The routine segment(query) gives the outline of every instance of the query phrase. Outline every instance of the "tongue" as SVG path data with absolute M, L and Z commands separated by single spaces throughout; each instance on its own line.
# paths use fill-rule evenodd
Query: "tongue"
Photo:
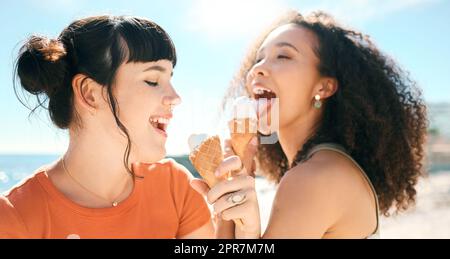
M 161 130 L 163 130 L 164 132 L 163 125 L 157 122 L 152 122 L 151 125 L 155 128 Z
M 163 131 L 166 131 L 164 129 L 164 125 L 160 123 L 157 123 L 157 128 Z
M 276 97 L 275 93 L 271 92 L 265 92 L 262 97 L 263 98 L 265 98 L 269 100 L 273 98 L 277 98 Z
M 271 113 L 272 103 L 271 99 L 258 99 L 257 106 L 257 110 L 258 120 L 260 120 L 265 117 L 266 121 L 261 122 L 264 123 L 266 125 L 270 125 L 271 123 Z

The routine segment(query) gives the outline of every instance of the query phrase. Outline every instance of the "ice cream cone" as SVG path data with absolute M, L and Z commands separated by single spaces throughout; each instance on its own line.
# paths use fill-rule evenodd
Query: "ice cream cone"
M 224 159 L 221 145 L 219 136 L 213 136 L 207 138 L 190 153 L 189 158 L 195 168 L 201 176 L 211 188 L 217 184 L 217 183 L 225 178 L 219 178 L 215 176 L 215 171 L 219 165 Z M 243 224 L 242 220 L 236 219 L 234 221 L 236 225 L 242 228 Z
M 201 176 L 207 183 L 211 189 L 220 180 L 214 175 L 215 171 L 224 158 L 223 155 L 219 137 L 217 136 L 212 136 L 203 141 L 190 155 L 189 158 L 193 165 Z
M 252 119 L 248 118 L 242 119 L 234 119 L 229 122 L 230 133 L 231 137 L 231 145 L 235 154 L 243 160 L 244 158 L 244 154 L 248 144 L 251 140 L 251 139 L 257 135 L 257 120 Z
M 244 154 L 248 144 L 251 140 L 251 139 L 257 135 L 258 123 L 257 115 L 256 110 L 256 104 L 253 100 L 246 96 L 240 96 L 234 100 L 231 108 L 231 112 L 228 119 L 228 125 L 230 133 L 230 138 L 231 146 L 235 154 L 240 157 L 243 162 L 244 159 Z

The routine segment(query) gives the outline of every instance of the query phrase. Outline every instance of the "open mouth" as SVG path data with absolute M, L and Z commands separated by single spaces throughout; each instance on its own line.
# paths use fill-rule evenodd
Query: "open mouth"
M 169 119 L 161 117 L 153 117 L 149 119 L 152 126 L 156 129 L 165 133 L 166 133 L 169 122 Z
M 257 115 L 259 122 L 258 130 L 263 134 L 270 132 L 270 127 L 272 124 L 272 106 L 276 100 L 277 96 L 276 93 L 269 89 L 261 86 L 255 86 L 252 91 L 255 99 L 257 102 Z
M 257 100 L 262 99 L 267 99 L 268 101 L 273 98 L 275 98 L 277 97 L 275 93 L 271 90 L 270 89 L 258 86 L 254 88 L 253 89 L 254 98 Z

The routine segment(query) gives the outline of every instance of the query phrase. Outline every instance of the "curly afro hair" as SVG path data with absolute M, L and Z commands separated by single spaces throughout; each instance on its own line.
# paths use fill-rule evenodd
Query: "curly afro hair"
M 424 175 L 424 146 L 428 124 L 426 109 L 421 92 L 414 81 L 410 79 L 408 74 L 395 64 L 391 58 L 380 52 L 368 36 L 339 26 L 330 15 L 319 11 L 305 17 L 293 10 L 285 15 L 264 33 L 255 43 L 248 53 L 227 92 L 226 98 L 246 91 L 243 87 L 248 72 L 255 63 L 257 51 L 268 34 L 277 27 L 286 24 L 295 24 L 308 29 L 316 35 L 319 43 L 315 52 L 320 61 L 317 69 L 322 76 L 335 78 L 339 86 L 338 91 L 325 102 L 323 120 L 314 135 L 309 138 L 297 153 L 293 162 L 290 166 L 279 143 L 268 145 L 259 145 L 257 159 L 259 169 L 271 179 L 278 182 L 288 169 L 304 161 L 307 153 L 315 145 L 326 142 L 333 142 L 344 146 L 353 158 L 364 168 L 376 190 L 379 200 L 381 213 L 388 217 L 393 211 L 397 212 L 405 210 L 415 202 L 416 194 L 415 186 L 419 177 Z

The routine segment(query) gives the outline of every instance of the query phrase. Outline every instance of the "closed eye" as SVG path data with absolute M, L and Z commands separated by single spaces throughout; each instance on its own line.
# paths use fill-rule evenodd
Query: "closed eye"
M 290 59 L 290 57 L 284 55 L 280 55 L 276 58 L 281 59 Z
M 156 82 L 149 81 L 145 81 L 146 84 L 152 87 L 154 87 L 158 86 L 158 83 Z

